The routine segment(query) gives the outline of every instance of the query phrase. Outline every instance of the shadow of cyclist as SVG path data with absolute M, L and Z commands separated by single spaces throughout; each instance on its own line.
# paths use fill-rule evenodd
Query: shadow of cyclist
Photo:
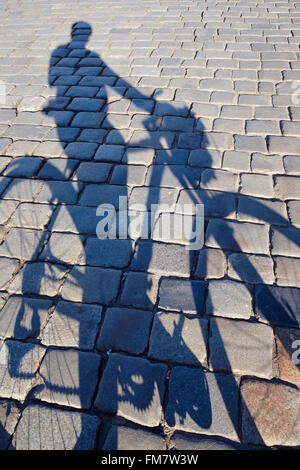
M 81 22 L 73 25 L 71 42 L 55 49 L 50 59 L 49 84 L 57 91 L 44 110 L 47 115 L 55 120 L 57 138 L 64 150 L 64 167 L 48 159 L 46 163 L 52 179 L 44 179 L 49 189 L 48 203 L 54 203 L 56 207 L 49 227 L 54 227 L 57 220 L 63 216 L 62 210 L 67 211 L 76 233 L 82 234 L 85 220 L 74 216 L 73 208 L 67 204 L 64 193 L 56 193 L 55 181 L 65 181 L 68 175 L 75 175 L 81 161 L 95 165 L 107 164 L 111 167 L 106 178 L 96 176 L 96 166 L 91 167 L 90 174 L 82 181 L 91 183 L 89 192 L 92 196 L 85 205 L 81 188 L 69 187 L 73 201 L 83 207 L 96 207 L 102 203 L 110 203 L 111 192 L 107 192 L 107 177 L 111 180 L 112 170 L 119 168 L 118 184 L 110 182 L 111 188 L 122 189 L 121 194 L 130 198 L 132 193 L 129 178 L 130 162 L 126 158 L 131 152 L 138 155 L 137 149 L 155 149 L 160 152 L 147 176 L 148 193 L 145 197 L 146 205 L 161 204 L 163 187 L 169 188 L 163 179 L 167 171 L 172 175 L 178 189 L 191 189 L 192 204 L 202 204 L 222 208 L 222 194 L 199 190 L 199 168 L 212 166 L 212 160 L 208 150 L 202 157 L 206 162 L 199 162 L 199 167 L 191 169 L 187 164 L 188 151 L 200 147 L 204 128 L 185 104 L 177 106 L 164 101 L 161 111 L 154 116 L 150 114 L 159 102 L 136 89 L 110 69 L 100 57 L 85 47 L 92 30 L 87 23 Z M 139 383 L 131 379 L 135 372 L 142 377 L 144 369 L 130 372 L 119 364 L 110 380 L 112 387 L 109 398 L 111 414 L 117 413 L 121 402 L 126 402 L 142 413 L 146 412 L 153 399 L 156 386 L 155 380 L 145 376 Z M 168 423 L 171 427 L 176 424 L 176 415 L 183 424 L 188 414 L 203 431 L 208 433 L 212 422 L 211 400 L 206 382 L 206 375 L 202 371 L 199 375 L 199 402 L 195 403 L 187 397 L 180 397 L 169 410 Z M 164 336 L 167 342 L 176 344 L 178 351 L 177 364 L 200 364 L 199 360 L 188 346 L 182 336 L 183 320 L 179 320 L 171 333 L 166 331 L 162 323 L 158 323 L 157 334 Z M 48 248 L 48 257 L 62 272 L 72 269 L 71 282 L 82 292 L 81 303 L 91 303 L 90 297 L 85 288 L 87 281 L 86 271 L 79 266 L 63 262 Z M 51 382 L 51 376 L 43 377 L 45 386 L 53 393 L 77 394 L 80 401 L 84 401 L 84 383 L 86 379 L 85 362 L 78 358 L 78 373 L 72 390 L 62 384 Z M 118 124 L 126 112 L 125 100 L 132 104 L 140 115 L 141 126 L 135 137 L 128 142 L 125 134 Z M 222 374 L 217 374 L 220 392 L 229 415 L 238 435 L 237 408 L 232 406 L 232 396 L 223 389 Z M 277 301 L 283 323 L 287 323 L 294 314 L 283 307 L 283 302 Z M 150 241 L 148 256 L 143 265 L 143 271 L 148 273 L 155 241 Z M 242 252 L 230 226 L 227 230 L 227 237 L 232 239 L 233 251 Z M 15 361 L 10 360 L 9 371 L 12 377 L 19 377 L 21 373 Z M 229 387 L 237 398 L 239 389 L 233 376 L 228 375 Z M 226 365 L 226 372 L 230 371 L 230 362 L 220 336 L 220 344 Z M 79 326 L 79 350 L 85 345 L 86 332 Z M 193 271 L 197 253 L 190 251 L 190 277 L 194 276 Z M 29 275 L 26 264 L 23 269 L 23 293 L 27 292 L 26 283 Z M 64 303 L 58 303 L 56 307 L 62 315 L 71 315 L 64 308 Z M 259 212 L 260 203 L 250 198 L 252 210 Z M 40 278 L 36 280 L 36 291 L 38 294 L 45 272 L 41 272 Z M 23 305 L 17 318 L 15 330 L 19 328 L 22 320 Z M 114 353 L 104 357 L 104 364 L 116 360 Z M 173 140 L 174 132 L 182 137 L 183 147 L 178 146 L 180 140 Z M 122 144 L 126 151 L 123 155 L 113 152 Z M 165 402 L 164 392 L 158 386 L 161 405 Z M 216 240 L 222 247 L 222 233 L 215 233 Z M 247 260 L 249 270 L 257 275 L 256 268 Z M 40 259 L 40 244 L 32 259 Z M 110 108 L 125 110 L 121 114 L 109 112 Z M 33 312 L 32 318 L 36 328 L 39 317 Z M 265 217 L 273 217 L 274 211 L 268 208 Z M 120 269 L 127 271 L 131 263 L 127 261 Z M 42 242 L 47 244 L 49 234 L 45 231 Z M 150 309 L 156 308 L 154 301 L 150 299 Z M 228 213 L 224 207 L 221 216 L 226 217 Z M 195 305 L 199 294 L 194 290 Z M 136 158 L 133 163 L 144 164 Z M 264 444 L 257 431 L 259 443 Z M 272 317 L 267 315 L 268 322 L 272 323 Z M 87 254 L 83 245 L 83 257 Z M 204 314 L 196 307 L 196 313 Z M 285 224 L 283 217 L 278 223 Z M 122 335 L 122 324 L 118 332 Z M 147 289 L 152 287 L 150 280 Z M 105 85 L 112 87 L 107 91 Z M 208 212 L 208 216 L 217 216 Z M 187 363 L 181 358 L 188 358 Z M 95 230 L 97 220 L 95 216 Z

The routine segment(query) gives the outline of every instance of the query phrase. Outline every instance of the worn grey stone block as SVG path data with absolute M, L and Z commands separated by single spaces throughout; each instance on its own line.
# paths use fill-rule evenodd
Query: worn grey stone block
M 242 196 L 238 198 L 238 208 L 237 217 L 239 221 L 255 222 L 262 223 L 266 224 L 267 223 L 286 226 L 288 222 L 286 206 L 284 202 L 277 200 L 262 198 L 258 198 L 250 196 Z
M 78 163 L 75 159 L 73 160 L 65 158 L 54 158 L 45 163 L 40 171 L 39 170 L 38 177 L 46 179 L 68 180 L 73 172 Z
M 300 226 L 300 201 L 289 201 L 288 204 L 288 209 L 289 215 L 291 222 L 292 225 L 299 228 Z
M 33 230 L 22 228 L 12 228 L 6 236 L 4 243 L 0 247 L 0 255 L 3 255 L 7 257 L 12 257 L 24 260 L 35 260 L 46 238 L 47 233 L 40 230 Z
M 272 254 L 289 256 L 294 257 L 299 257 L 300 251 L 300 232 L 294 227 L 280 228 L 282 227 L 273 227 L 271 230 L 271 245 L 272 243 L 271 250 Z
M 273 263 L 271 258 L 266 256 L 250 255 L 242 253 L 235 253 L 228 256 L 228 276 L 234 279 L 246 282 L 253 283 L 258 283 L 273 284 L 274 280 L 273 267 Z
M 73 301 L 93 303 L 108 304 L 116 297 L 119 287 L 121 272 L 117 270 L 105 269 L 93 267 L 78 267 L 74 266 L 68 275 L 63 285 L 62 292 L 62 297 L 67 300 Z
M 159 290 L 159 307 L 169 310 L 182 311 L 186 313 L 203 313 L 204 293 L 205 283 L 201 281 L 197 281 L 182 279 L 163 278 Z
M 103 142 L 104 139 L 107 134 L 107 130 L 103 129 L 95 129 L 91 128 L 85 129 L 83 128 L 80 133 L 79 137 L 77 139 L 78 141 L 89 142 L 94 142 L 99 144 Z M 74 128 L 74 129 L 69 128 L 66 130 L 76 132 L 78 131 Z M 63 135 L 61 139 L 62 140 L 66 140 Z M 75 139 L 70 139 L 71 141 Z
M 235 135 L 235 142 L 234 146 L 235 150 L 247 151 L 266 152 L 267 150 L 265 138 L 264 138 L 260 136 L 251 136 Z M 271 154 L 272 153 L 279 153 L 274 151 L 269 150 Z
M 53 148 L 56 148 L 57 152 L 55 152 L 56 154 L 59 150 L 59 146 L 60 146 L 62 150 L 61 142 L 74 142 L 74 141 L 78 136 L 81 130 L 80 128 L 64 127 L 60 127 L 56 128 L 53 128 L 47 135 L 47 137 L 48 141 L 46 146 L 45 153 L 47 152 L 49 157 L 49 151 L 52 146 L 50 148 L 49 141 L 53 141 L 56 142 L 56 146 Z M 43 142 L 40 147 L 42 148 L 42 147 Z
M 124 155 L 122 161 L 129 164 L 133 164 L 148 165 L 153 161 L 155 152 L 154 153 L 154 149 L 148 148 L 137 148 L 131 147 L 126 150 Z
M 202 137 L 202 136 L 200 132 L 183 132 L 185 133 L 180 133 L 178 141 L 178 147 L 184 149 L 199 149 Z
M 40 180 L 24 179 L 14 178 L 12 182 L 10 178 L 5 178 L 3 177 L 1 181 L 0 192 L 1 190 L 1 194 L 10 181 L 11 183 L 4 192 L 1 197 L 4 199 L 10 199 L 22 201 L 26 201 L 30 202 L 35 198 L 44 183 Z
M 213 216 L 220 217 L 233 216 L 235 213 L 235 195 L 233 194 L 212 190 L 204 190 L 198 189 L 193 191 L 189 190 L 182 190 L 179 195 L 178 204 L 180 207 L 184 207 L 185 204 L 193 208 L 192 213 L 195 211 L 195 203 L 204 205 L 204 210 L 205 216 Z
M 300 260 L 296 258 L 275 257 L 275 266 L 276 284 L 283 286 L 287 286 L 300 287 Z
M 95 112 L 78 112 L 72 121 L 72 127 L 87 128 L 85 127 L 94 128 L 98 128 L 102 125 L 101 124 L 105 117 L 105 113 Z
M 7 176 L 14 177 L 23 176 L 21 177 L 32 176 L 36 174 L 42 163 L 42 159 L 34 157 L 27 156 L 25 157 L 19 157 L 14 159 L 8 166 L 5 170 L 3 174 Z
M 120 162 L 122 158 L 122 156 L 124 152 L 124 147 L 120 145 L 108 145 L 104 144 L 99 147 L 95 155 L 95 160 L 103 161 L 116 162 Z
M 274 337 L 272 328 L 267 325 L 242 321 L 235 321 L 219 318 L 211 320 L 211 332 L 209 341 L 210 355 L 210 367 L 215 371 L 224 371 L 231 372 L 238 375 L 250 375 L 270 379 L 274 377 L 273 364 L 272 365 L 273 357 Z
M 197 179 L 195 174 L 193 170 L 186 168 L 182 167 L 182 165 L 171 165 L 171 164 L 167 166 L 165 165 L 154 165 L 149 168 L 146 179 L 145 185 L 149 186 L 181 188 L 192 188 L 197 186 Z
M 167 370 L 167 366 L 163 364 L 153 364 L 146 360 L 141 358 L 135 358 L 118 354 L 112 354 L 109 358 L 108 362 L 101 379 L 95 402 L 95 406 L 102 411 L 118 415 L 137 423 L 152 427 L 158 426 L 161 418 L 162 406 L 165 386 L 164 381 Z
M 283 157 L 284 167 L 287 173 L 292 175 L 294 174 L 295 175 L 300 173 L 300 160 L 298 156 L 297 156 L 288 155 Z
M 192 451 L 201 450 L 207 450 L 211 451 L 220 450 L 243 450 L 247 448 L 247 446 L 243 446 L 240 444 L 232 441 L 224 440 L 214 437 L 205 437 L 207 436 L 196 438 L 193 434 L 192 436 L 186 435 L 182 435 L 176 432 L 172 437 L 170 445 L 172 450 L 174 449 L 183 451 L 188 450 Z
M 237 441 L 239 440 L 237 432 L 238 414 L 238 384 L 234 376 L 222 374 L 205 372 L 202 370 L 193 369 L 185 367 L 174 367 L 171 372 L 169 387 L 169 397 L 166 412 L 166 420 L 169 426 L 182 431 L 210 435 L 216 435 Z
M 259 196 L 267 198 L 274 198 L 273 181 L 271 175 L 253 174 L 249 173 L 241 174 L 241 180 L 240 193 L 253 196 Z
M 50 130 L 50 127 L 45 126 L 23 125 L 17 125 L 13 124 L 5 133 L 5 137 L 11 137 L 14 139 L 22 139 L 27 140 L 25 139 L 36 140 L 42 140 Z M 0 148 L 6 146 L 6 144 L 10 143 L 10 139 L 0 139 Z
M 51 219 L 49 227 L 50 231 L 68 232 L 72 232 L 82 234 L 89 234 L 96 235 L 96 227 L 98 222 L 98 218 L 96 216 L 96 211 L 94 207 L 87 207 L 71 205 L 63 205 L 58 208 L 58 212 L 56 212 L 55 217 Z
M 123 268 L 128 266 L 132 250 L 132 244 L 131 240 L 113 239 L 103 239 L 93 238 L 89 237 L 87 241 L 84 251 L 79 262 L 81 264 L 86 264 L 92 266 L 98 266 L 116 268 Z
M 69 125 L 71 120 L 74 115 L 74 113 L 69 111 L 49 111 L 47 115 L 48 117 L 53 119 L 55 122 L 57 127 L 58 126 L 67 126 Z
M 86 185 L 80 198 L 80 205 L 97 207 L 101 204 L 112 204 L 117 210 L 119 207 L 119 196 L 127 196 L 127 187 L 123 185 L 112 185 L 106 184 L 101 186 L 93 184 Z
M 283 383 L 274 383 L 264 380 L 258 380 L 249 378 L 243 381 L 241 389 L 242 417 L 242 431 L 243 441 L 247 443 L 259 444 L 263 443 L 268 446 L 280 445 L 291 446 L 298 446 L 300 441 L 298 420 L 299 410 L 299 392 L 298 390 Z
M 249 135 L 255 135 L 259 134 L 266 135 L 276 135 L 276 134 L 280 135 L 281 133 L 278 121 L 264 120 L 257 120 L 253 119 L 255 120 L 247 120 L 246 123 L 246 133 Z
M 110 179 L 110 184 L 121 184 L 133 186 L 140 186 L 144 183 L 147 170 L 147 166 L 137 165 L 124 165 L 120 166 L 115 166 L 112 175 Z
M 252 171 L 263 173 L 275 173 L 279 172 L 279 173 L 283 172 L 283 161 L 282 156 L 278 155 L 272 155 L 270 156 L 259 153 L 255 153 L 252 155 L 251 168 L 252 166 Z
M 175 133 L 167 131 L 161 132 L 163 131 L 149 131 L 149 132 L 142 130 L 135 130 L 132 135 L 130 141 L 130 145 L 134 147 L 142 147 L 158 149 L 171 148 L 175 137 Z
M 150 432 L 140 428 L 135 429 L 123 426 L 112 425 L 110 429 L 103 445 L 102 450 L 149 450 L 166 450 L 166 443 L 164 439 L 161 435 Z
M 240 318 L 249 319 L 252 313 L 252 296 L 245 284 L 240 283 L 229 280 L 213 280 L 209 282 L 208 290 L 208 294 L 206 302 L 206 313 L 212 315 L 218 315 L 233 318 Z
M 67 156 L 68 154 L 68 157 L 83 160 L 90 160 L 93 156 L 95 153 L 98 146 L 96 143 L 84 142 L 73 142 L 68 144 L 64 151 Z
M 51 296 L 57 295 L 62 279 L 66 273 L 66 268 L 58 265 L 40 262 L 33 263 L 26 263 L 14 278 L 11 284 L 9 286 L 7 291 L 20 294 L 37 294 Z
M 134 187 L 130 195 L 129 202 L 129 210 L 130 206 L 143 205 L 147 210 L 151 210 L 151 204 L 158 204 L 162 207 L 167 204 L 168 210 L 174 208 L 176 198 L 178 191 L 173 188 L 161 188 L 155 187 L 151 188 L 145 187 Z
M 109 308 L 106 312 L 104 321 L 97 342 L 97 348 L 101 350 L 119 350 L 134 354 L 141 354 L 145 349 L 148 343 L 152 319 L 152 313 L 148 311 L 124 308 Z
M 105 100 L 82 97 L 75 97 L 68 106 L 68 110 L 77 111 L 100 111 L 104 103 L 104 101 Z
M 41 385 L 34 391 L 34 396 L 40 400 L 45 402 L 58 404 L 75 408 L 87 409 L 90 407 L 92 399 L 96 386 L 98 378 L 98 371 L 100 364 L 100 356 L 94 353 L 71 350 L 50 349 L 46 354 L 43 360 L 39 371 L 40 381 Z
M 279 197 L 284 200 L 291 199 L 300 199 L 300 177 L 294 176 L 276 176 L 275 189 L 275 191 L 278 196 Z
M 82 162 L 76 172 L 76 176 L 80 181 L 100 183 L 105 182 L 108 178 L 111 167 L 111 165 L 107 163 Z
M 229 249 L 236 251 L 263 254 L 269 254 L 269 244 L 268 227 L 263 225 L 247 223 L 240 223 L 223 220 L 216 220 L 210 220 L 206 233 L 206 245 L 210 247 Z
M 247 106 L 235 105 L 223 105 L 221 111 L 220 116 L 226 118 L 231 118 L 235 119 L 239 118 L 243 119 L 247 119 L 252 117 L 252 112 L 251 107 Z
M 5 123 L 10 124 L 15 120 L 16 114 L 16 110 L 14 109 L 1 109 L 0 112 L 0 123 Z
M 226 269 L 226 257 L 222 250 L 219 250 L 207 248 L 202 248 L 199 254 L 197 265 L 195 271 L 195 276 L 203 278 L 221 278 L 224 276 Z
M 260 285 L 255 287 L 255 313 L 263 323 L 285 325 L 293 327 L 299 327 L 300 320 L 297 306 L 299 302 L 299 289 L 294 287 L 288 287 Z
M 206 319 L 192 318 L 188 318 L 181 314 L 165 313 L 156 313 L 154 317 L 154 321 L 151 333 L 149 349 L 149 357 L 163 361 L 169 361 L 177 363 L 195 365 L 206 365 L 206 346 L 208 330 L 208 323 Z
M 191 151 L 189 156 L 188 163 L 189 165 L 197 167 L 219 167 L 221 166 L 222 156 L 222 152 L 218 150 L 210 150 L 210 151 L 203 149 L 197 149 Z
M 273 135 L 269 136 L 268 145 L 269 153 L 284 154 L 282 155 L 290 154 L 299 155 L 299 138 L 297 137 L 279 136 L 271 136 Z
M 245 124 L 244 120 L 231 119 L 227 119 L 222 118 L 218 119 L 215 119 L 213 125 L 213 131 L 219 132 L 230 133 L 242 133 L 244 132 Z
M 24 343 L 16 341 L 7 340 L 0 345 L 0 375 L 1 379 L 0 384 L 0 395 L 4 398 L 11 398 L 23 402 L 33 385 L 33 381 L 40 362 L 45 352 L 44 348 L 36 344 Z
M 0 258 L 1 268 L 0 285 L 0 289 L 5 289 L 5 288 L 8 283 L 12 278 L 12 276 L 18 264 L 18 260 L 3 257 Z
M 83 350 L 92 350 L 94 346 L 95 340 L 97 334 L 102 312 L 102 307 L 93 305 L 70 302 L 59 301 L 44 330 L 42 336 L 42 344 L 47 346 L 70 347 L 79 348 Z
M 43 187 L 36 199 L 38 202 L 59 204 L 75 204 L 78 198 L 78 194 L 83 184 L 79 182 L 63 181 L 47 181 L 47 183 L 44 183 Z
M 148 240 L 138 242 L 138 244 L 133 259 L 130 266 L 134 270 L 151 272 L 155 274 L 158 273 L 173 275 L 189 276 L 191 269 L 191 256 L 189 251 L 183 246 L 166 243 L 159 243 Z
M 10 296 L 6 303 L 0 312 L 0 336 L 2 339 L 9 338 L 13 338 L 23 340 L 32 337 L 36 337 L 40 334 L 41 330 L 45 324 L 52 303 L 50 300 L 16 296 Z
M 66 96 L 77 97 L 94 97 L 98 90 L 98 87 L 94 87 L 88 86 L 84 85 L 86 86 L 71 86 L 67 92 L 66 91 Z M 79 79 L 80 78 L 76 78 L 77 83 Z
M 9 444 L 20 416 L 20 410 L 14 402 L 1 400 L 0 403 L 0 449 L 5 450 Z
M 154 275 L 146 273 L 136 272 L 129 272 L 126 277 L 125 282 L 121 296 L 121 304 L 124 305 L 133 306 L 139 308 L 152 309 L 152 308 L 156 301 L 158 279 Z
M 83 244 L 82 238 L 76 234 L 64 233 L 52 233 L 43 250 L 38 259 L 44 260 L 48 260 L 55 261 L 63 263 L 75 264 L 79 258 L 84 249 Z
M 61 410 L 38 405 L 29 405 L 24 411 L 12 440 L 11 449 L 22 450 L 89 450 L 93 449 L 96 441 L 96 437 L 99 426 L 99 419 L 95 416 L 72 411 Z
M 215 149 L 219 150 L 226 149 L 231 149 L 233 148 L 233 144 L 234 142 L 233 137 L 230 133 L 222 132 L 203 132 L 203 138 L 202 136 L 201 146 L 202 148 L 211 149 Z
M 18 206 L 18 202 L 17 201 L 7 200 L 1 200 L 0 203 L 0 221 L 1 225 L 6 225 L 6 224 L 12 216 L 15 211 L 16 207 Z
M 236 192 L 238 185 L 238 175 L 227 171 L 221 170 L 217 170 L 207 169 L 202 172 L 201 179 L 201 188 L 206 189 L 218 190 L 232 192 Z

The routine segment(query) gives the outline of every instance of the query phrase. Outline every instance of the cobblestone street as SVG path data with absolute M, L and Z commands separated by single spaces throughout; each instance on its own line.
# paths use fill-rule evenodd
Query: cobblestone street
M 168 450 L 300 448 L 300 49 L 300 3 L 292 0 L 106 0 L 3 0 L 0 5 L 0 353 L 0 449 L 68 449 Z M 165 208 L 157 217 L 151 237 L 123 236 L 119 225 L 116 238 L 99 239 L 100 204 L 118 209 L 115 218 L 121 219 L 120 197 L 127 202 L 131 222 L 135 205 L 165 205 L 174 211 L 189 204 L 193 223 L 198 220 L 192 208 L 197 204 L 204 205 L 204 247 L 190 250 L 183 239 L 163 238 L 159 230 Z M 141 225 L 148 220 L 141 209 Z

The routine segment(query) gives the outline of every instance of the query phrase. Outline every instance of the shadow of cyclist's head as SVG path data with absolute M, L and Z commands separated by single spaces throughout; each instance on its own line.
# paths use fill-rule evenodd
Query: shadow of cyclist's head
M 73 24 L 71 28 L 71 38 L 72 42 L 79 42 L 83 43 L 82 46 L 87 43 L 92 33 L 92 28 L 90 24 L 86 22 L 82 21 Z

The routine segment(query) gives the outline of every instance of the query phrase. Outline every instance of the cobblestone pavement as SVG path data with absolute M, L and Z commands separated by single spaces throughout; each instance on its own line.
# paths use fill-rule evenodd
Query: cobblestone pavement
M 0 296 L 0 449 L 230 449 L 290 446 L 300 446 L 300 375 L 297 350 L 300 344 L 300 155 L 299 60 L 300 14 L 299 1 L 197 0 L 25 1 L 1 1 L 0 90 L 0 220 L 1 291 Z M 130 203 L 205 204 L 205 246 L 199 250 L 189 250 L 177 240 L 123 238 L 102 240 L 96 237 L 97 207 L 105 202 L 116 206 L 119 196 L 126 196 Z

